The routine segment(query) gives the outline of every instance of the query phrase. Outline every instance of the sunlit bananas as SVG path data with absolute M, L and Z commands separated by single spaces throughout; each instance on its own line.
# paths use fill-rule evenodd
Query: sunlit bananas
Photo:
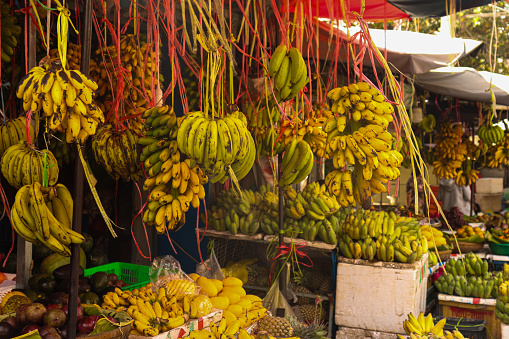
M 328 118 L 324 117 L 312 117 L 305 119 L 301 119 L 296 116 L 293 120 L 283 120 L 279 128 L 279 133 L 283 141 L 284 145 L 288 145 L 294 138 L 298 141 L 305 140 L 310 146 L 313 153 L 319 157 L 324 157 L 326 150 L 326 140 L 327 134 L 324 132 L 323 127 Z
M 481 125 L 478 130 L 478 135 L 481 141 L 488 144 L 489 145 L 496 144 L 500 142 L 504 139 L 504 130 L 498 125 L 494 125 L 490 123 L 491 124 Z
M 94 156 L 96 160 L 110 175 L 113 179 L 117 180 L 121 178 L 125 181 L 137 181 L 141 173 L 141 168 L 139 160 L 139 156 L 137 151 L 138 139 L 138 135 L 134 133 L 129 129 L 125 129 L 117 130 L 112 124 L 107 124 L 99 127 L 92 141 L 92 147 Z
M 311 148 L 305 140 L 298 141 L 294 139 L 291 143 L 287 145 L 283 159 L 282 168 L 281 167 L 282 172 L 280 180 L 280 186 L 286 186 L 302 182 L 308 176 L 312 169 L 314 162 L 314 157 Z
M 460 186 L 469 186 L 473 184 L 478 179 L 479 171 L 474 169 L 472 169 L 472 161 L 470 160 L 465 160 L 462 164 L 456 175 L 455 182 Z
M 15 119 L 8 120 L 4 123 L 0 125 L 0 158 L 3 154 L 10 146 L 19 144 L 20 140 L 24 142 L 28 141 L 27 136 L 27 120 L 23 115 Z M 28 127 L 30 139 L 33 142 L 37 136 L 37 132 L 34 127 L 35 123 L 31 120 L 28 124 Z
M 490 145 L 487 150 L 486 155 L 486 165 L 493 168 L 501 165 L 505 165 L 509 163 L 509 135 L 506 128 L 503 140 L 496 144 Z M 480 148 L 487 144 L 483 143 Z
M 272 55 L 269 64 L 269 76 L 274 80 L 274 88 L 276 92 L 276 99 L 279 101 L 288 101 L 295 97 L 309 81 L 307 70 L 307 66 L 299 50 L 293 47 L 289 49 L 283 44 L 278 46 Z
M 70 70 L 80 70 L 81 60 L 81 45 L 79 45 L 72 43 L 68 43 L 67 48 L 67 64 Z M 50 57 L 54 60 L 59 60 L 59 58 L 58 49 L 55 48 L 50 50 Z
M 34 67 L 25 77 L 21 79 L 16 93 L 17 97 L 23 99 L 23 107 L 25 111 L 31 110 L 35 113 L 39 113 L 45 117 L 47 128 L 53 131 L 65 132 L 67 143 L 79 142 L 84 143 L 90 135 L 94 135 L 99 124 L 104 122 L 104 114 L 94 101 L 95 92 L 97 85 L 93 80 L 76 70 L 64 70 L 59 61 L 52 63 Z
M 11 14 L 11 7 L 6 3 L 2 3 L 0 8 L 1 14 L 1 55 L 1 59 L 2 63 L 10 63 L 11 59 L 14 54 L 14 49 L 18 46 L 18 42 L 20 38 L 22 30 L 20 26 L 16 22 L 17 20 L 15 16 Z
M 41 186 L 40 182 L 34 182 L 33 184 L 22 186 L 16 194 L 13 206 L 11 210 L 11 222 L 15 231 L 26 240 L 36 244 L 44 244 L 52 250 L 65 256 L 70 256 L 71 253 L 69 247 L 73 243 L 79 244 L 84 242 L 85 238 L 80 234 L 72 230 L 72 210 L 73 204 L 71 195 L 65 186 L 60 184 L 56 186 L 48 187 Z
M 179 151 L 190 158 L 193 165 L 198 164 L 213 183 L 220 182 L 224 183 L 231 173 L 230 166 L 237 180 L 244 178 L 252 168 L 256 155 L 255 143 L 244 122 L 245 116 L 238 110 L 222 118 L 208 117 L 202 112 L 191 112 L 183 117 L 179 122 L 177 141 Z
M 157 66 L 160 62 L 155 59 L 156 55 L 147 43 L 144 35 L 139 36 L 130 34 L 120 36 L 120 51 L 117 50 L 116 44 L 105 47 L 96 51 L 96 58 L 91 60 L 91 76 L 98 85 L 97 96 L 101 98 L 99 106 L 106 113 L 112 110 L 116 101 L 120 100 L 122 115 L 129 116 L 135 116 L 150 107 L 151 102 L 155 96 L 155 90 L 159 84 L 162 88 L 162 76 L 157 77 L 158 71 Z M 122 94 L 121 98 L 115 99 L 119 90 Z M 120 57 L 120 65 L 117 64 L 117 57 Z M 112 119 L 119 115 L 111 114 Z
M 424 336 L 424 338 L 428 338 L 429 335 L 436 336 L 440 338 L 449 338 L 448 336 L 444 336 L 444 331 L 443 329 L 446 323 L 447 318 L 444 318 L 435 325 L 433 321 L 433 317 L 430 313 L 426 318 L 422 312 L 416 317 L 411 312 L 408 316 L 408 319 L 404 320 L 403 326 L 407 334 L 411 335 Z M 463 335 L 456 336 L 456 334 L 451 338 L 463 338 Z
M 434 147 L 434 151 L 436 159 L 433 163 L 434 168 L 433 173 L 439 178 L 455 178 L 458 176 L 458 172 L 463 162 L 468 157 L 469 143 L 467 142 L 462 142 L 462 137 L 464 132 L 461 124 L 452 125 L 449 121 L 444 121 L 439 125 L 437 135 L 435 139 L 436 146 Z
M 178 231 L 185 223 L 185 214 L 191 206 L 195 208 L 199 207 L 199 201 L 205 197 L 205 190 L 203 185 L 208 182 L 208 178 L 196 164 L 192 164 L 190 159 L 186 159 L 184 155 L 178 150 L 177 135 L 177 119 L 171 107 L 166 106 L 147 109 L 141 116 L 145 119 L 145 137 L 139 137 L 138 142 L 143 148 L 139 158 L 147 176 L 144 183 L 144 190 L 151 190 L 143 217 L 145 223 L 155 226 L 158 233 L 162 234 L 167 231 Z
M 23 141 L 9 147 L 4 153 L 0 162 L 0 167 L 2 174 L 6 179 L 10 185 L 18 189 L 24 185 L 31 184 L 35 182 L 51 186 L 55 185 L 58 179 L 59 169 L 57 160 L 51 152 L 47 150 L 37 150 L 27 146 Z

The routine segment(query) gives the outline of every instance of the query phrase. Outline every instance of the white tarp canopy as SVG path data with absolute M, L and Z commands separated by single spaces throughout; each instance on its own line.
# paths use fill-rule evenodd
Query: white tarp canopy
M 427 90 L 438 94 L 451 96 L 471 101 L 486 102 L 491 102 L 491 95 L 489 91 L 491 87 L 495 96 L 497 104 L 509 106 L 509 76 L 483 71 L 478 71 L 472 68 L 462 67 L 444 67 L 435 69 L 423 74 L 419 74 L 415 75 L 415 84 L 422 87 Z
M 408 74 L 421 74 L 437 68 L 452 65 L 460 59 L 479 50 L 485 44 L 481 41 L 459 38 L 451 38 L 443 34 L 433 35 L 408 31 L 368 29 L 374 43 L 383 55 L 385 55 L 389 64 L 401 72 Z M 339 35 L 341 45 L 339 49 L 339 59 L 343 61 L 348 60 L 348 35 L 345 27 L 331 27 L 329 23 L 321 21 L 319 25 L 320 57 L 331 60 L 335 49 L 336 41 L 336 36 L 330 37 L 330 33 Z M 359 35 L 351 43 L 357 45 L 356 50 L 366 45 L 365 41 L 360 41 Z M 366 52 L 363 59 L 365 66 L 372 66 L 371 60 Z M 354 36 L 359 31 L 359 27 L 349 27 L 350 36 Z M 313 50 L 316 50 L 316 37 L 312 37 Z M 375 63 L 378 68 L 378 63 L 375 59 Z M 349 55 L 350 61 L 353 56 Z M 307 46 L 305 41 L 303 46 Z M 328 42 L 331 42 L 330 48 Z

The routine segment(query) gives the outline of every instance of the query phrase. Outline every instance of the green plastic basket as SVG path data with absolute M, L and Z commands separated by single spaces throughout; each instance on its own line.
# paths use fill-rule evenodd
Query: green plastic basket
M 509 244 L 499 244 L 491 243 L 490 241 L 489 246 L 490 248 L 493 253 L 499 255 L 509 255 Z
M 130 263 L 117 262 L 86 269 L 84 270 L 84 274 L 87 278 L 97 272 L 104 272 L 107 274 L 114 273 L 120 278 L 118 279 L 125 282 L 129 285 L 124 287 L 123 286 L 122 290 L 131 290 L 142 287 L 146 285 L 150 282 L 149 275 L 149 267 L 147 266 L 132 264 Z

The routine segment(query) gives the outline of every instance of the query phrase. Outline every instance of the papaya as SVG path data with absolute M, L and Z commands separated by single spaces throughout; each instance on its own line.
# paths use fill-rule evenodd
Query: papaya
M 52 276 L 54 270 L 60 267 L 70 263 L 71 258 L 62 255 L 57 253 L 53 253 L 44 259 L 41 263 L 40 268 L 41 272 Z M 83 249 L 80 249 L 80 265 L 84 270 L 86 267 L 86 257 Z

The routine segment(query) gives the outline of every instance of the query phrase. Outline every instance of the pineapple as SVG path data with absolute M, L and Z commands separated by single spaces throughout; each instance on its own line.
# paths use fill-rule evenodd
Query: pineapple
M 297 283 L 293 283 L 291 287 L 292 291 L 297 293 L 312 294 L 313 294 L 312 291 L 311 291 L 302 285 L 301 285 Z M 297 296 L 298 298 L 298 305 L 300 305 L 309 304 L 314 302 L 314 299 L 312 298 Z
M 321 295 L 325 296 L 329 294 L 330 288 L 330 277 L 324 277 L 318 290 L 318 294 Z
M 268 287 L 269 285 L 269 272 L 267 268 L 259 265 L 253 264 L 254 265 L 247 266 L 248 274 L 248 278 L 247 285 L 257 286 L 260 287 Z
M 326 320 L 326 310 L 320 305 L 316 306 L 313 304 L 305 304 L 307 305 L 303 305 L 299 306 L 299 308 L 303 318 L 304 323 L 311 323 L 315 321 L 321 322 Z
M 302 339 L 325 339 L 327 334 L 324 324 L 314 321 L 307 325 L 298 321 L 295 317 L 289 317 L 288 319 L 293 328 L 293 336 Z
M 258 326 L 258 332 L 266 332 L 271 335 L 277 337 L 291 337 L 293 333 L 293 329 L 290 321 L 284 318 L 280 317 L 269 316 L 265 316 L 259 321 Z

